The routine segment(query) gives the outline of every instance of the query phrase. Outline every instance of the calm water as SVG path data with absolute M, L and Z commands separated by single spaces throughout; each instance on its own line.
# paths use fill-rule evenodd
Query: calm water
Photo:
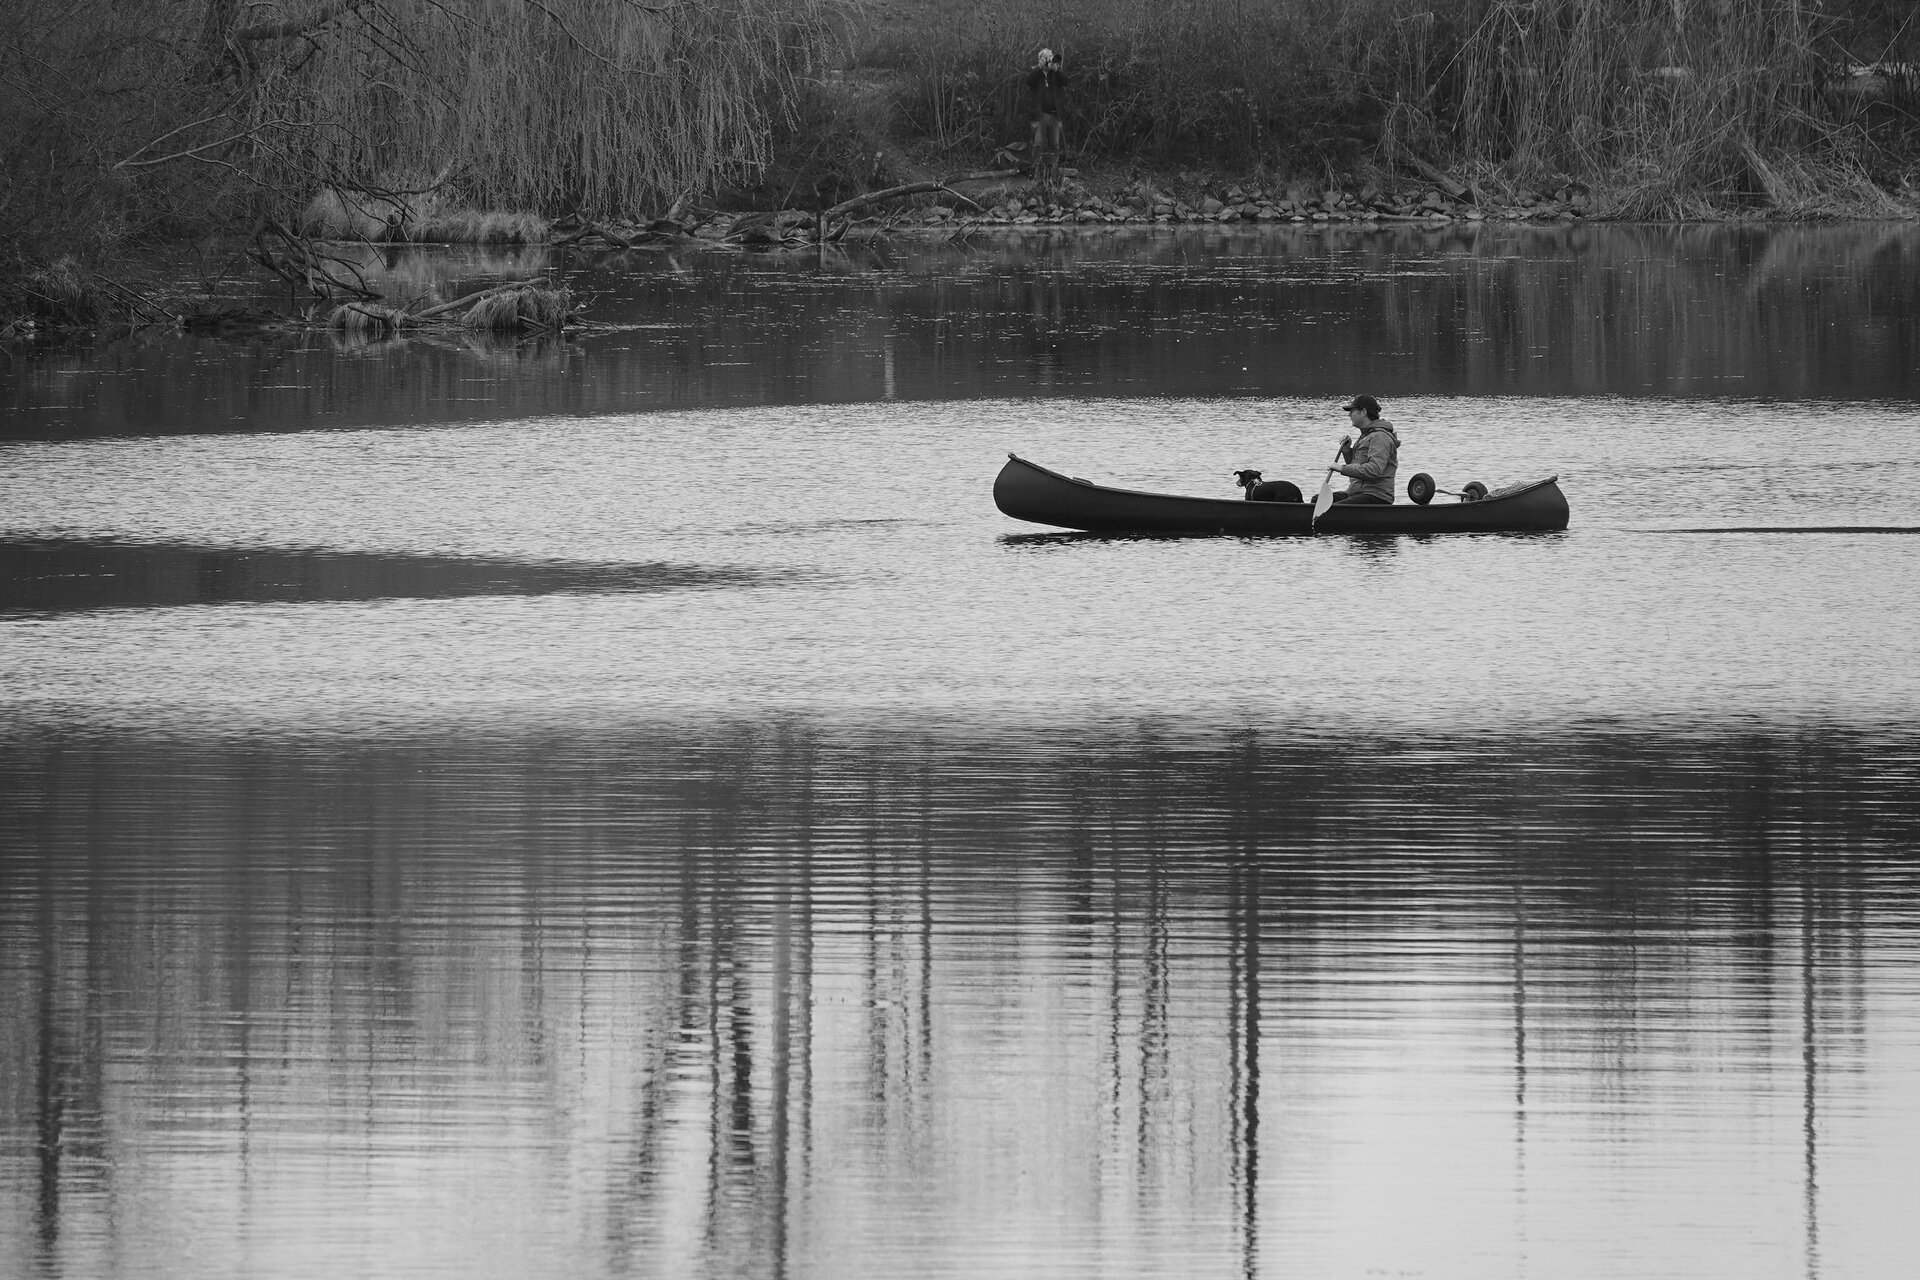
M 1879 228 L 1034 236 L 857 248 L 828 259 L 623 257 L 577 271 L 607 329 L 567 344 L 137 339 L 0 364 L 0 1276 L 631 1276 L 1902 1277 L 1920 1242 L 1920 662 L 1920 232 Z M 1558 473 L 1574 512 L 1564 535 L 1368 540 L 1085 539 L 1006 521 L 988 495 L 1006 450 L 1097 480 L 1229 496 L 1235 467 L 1315 484 L 1358 389 L 1388 398 L 1410 472 L 1497 484 Z M 537 263 L 451 254 L 386 267 L 434 292 Z

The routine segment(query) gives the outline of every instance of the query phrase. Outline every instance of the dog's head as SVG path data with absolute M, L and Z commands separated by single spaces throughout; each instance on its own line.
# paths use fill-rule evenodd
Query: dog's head
M 1237 485 L 1245 489 L 1249 489 L 1261 482 L 1262 474 L 1259 470 L 1248 469 L 1234 472 Z

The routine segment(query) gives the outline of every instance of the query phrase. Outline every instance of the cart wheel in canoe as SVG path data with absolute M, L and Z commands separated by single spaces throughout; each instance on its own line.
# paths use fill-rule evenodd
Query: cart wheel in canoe
M 1414 503 L 1423 506 L 1429 504 L 1436 491 L 1435 480 L 1427 473 L 1417 473 L 1407 483 L 1407 494 Z
M 1461 488 L 1460 495 L 1462 500 L 1474 502 L 1483 501 L 1487 496 L 1489 488 L 1479 481 L 1470 481 Z

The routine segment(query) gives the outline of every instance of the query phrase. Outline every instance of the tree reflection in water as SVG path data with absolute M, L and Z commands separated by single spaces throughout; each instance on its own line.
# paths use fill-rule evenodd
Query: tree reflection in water
M 1594 1248 L 1624 1267 L 1681 1239 L 1653 1222 L 1623 1233 L 1614 1166 L 1755 1229 L 1754 1184 L 1802 1205 L 1792 1252 L 1809 1275 L 1830 1255 L 1870 1256 L 1885 1243 L 1823 1234 L 1817 1188 L 1836 1161 L 1855 1179 L 1889 1156 L 1868 1135 L 1826 1140 L 1829 1099 L 1865 1096 L 1914 1063 L 1876 1060 L 1866 1040 L 1899 1010 L 1896 931 L 1916 907 L 1914 745 L 1838 733 L 1597 734 L 1573 740 L 1301 740 L 1262 731 L 1187 735 L 1153 725 L 1044 743 L 821 730 L 798 724 L 564 740 L 279 745 L 16 739 L 0 754 L 0 1151 L 0 1255 L 75 1274 L 137 1245 L 154 1274 L 327 1265 L 492 1273 L 565 1262 L 574 1275 L 898 1273 L 940 1258 L 978 1274 L 1060 1270 L 1242 1274 L 1374 1257 L 1350 1194 L 1425 1170 L 1450 1171 L 1424 1194 L 1466 1219 L 1450 1229 L 1401 1200 L 1407 1238 L 1432 1251 L 1468 1231 L 1493 1273 Z M 1725 1258 L 1732 1273 L 1787 1246 L 1762 1232 Z M 190 1254 L 153 1214 L 205 1226 Z
M 1323 397 L 1363 385 L 1382 397 L 1654 396 L 1913 401 L 1920 389 L 1920 233 L 1907 224 L 1846 225 L 1426 227 L 1004 233 L 943 242 L 900 237 L 826 255 L 622 254 L 596 265 L 543 251 L 383 250 L 365 268 L 404 296 L 445 297 L 497 280 L 559 270 L 606 329 L 563 344 L 424 337 L 339 345 L 322 334 L 260 338 L 245 350 L 225 341 L 144 334 L 0 369 L 0 438 L 284 430 L 536 418 L 738 406 L 1037 397 Z

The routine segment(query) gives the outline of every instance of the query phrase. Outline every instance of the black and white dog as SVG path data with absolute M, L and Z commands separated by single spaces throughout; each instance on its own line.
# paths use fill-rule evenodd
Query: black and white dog
M 1236 483 L 1245 490 L 1245 499 L 1255 501 L 1304 502 L 1304 497 L 1301 490 L 1289 481 L 1262 482 L 1262 472 L 1255 470 L 1239 470 L 1234 473 Z

